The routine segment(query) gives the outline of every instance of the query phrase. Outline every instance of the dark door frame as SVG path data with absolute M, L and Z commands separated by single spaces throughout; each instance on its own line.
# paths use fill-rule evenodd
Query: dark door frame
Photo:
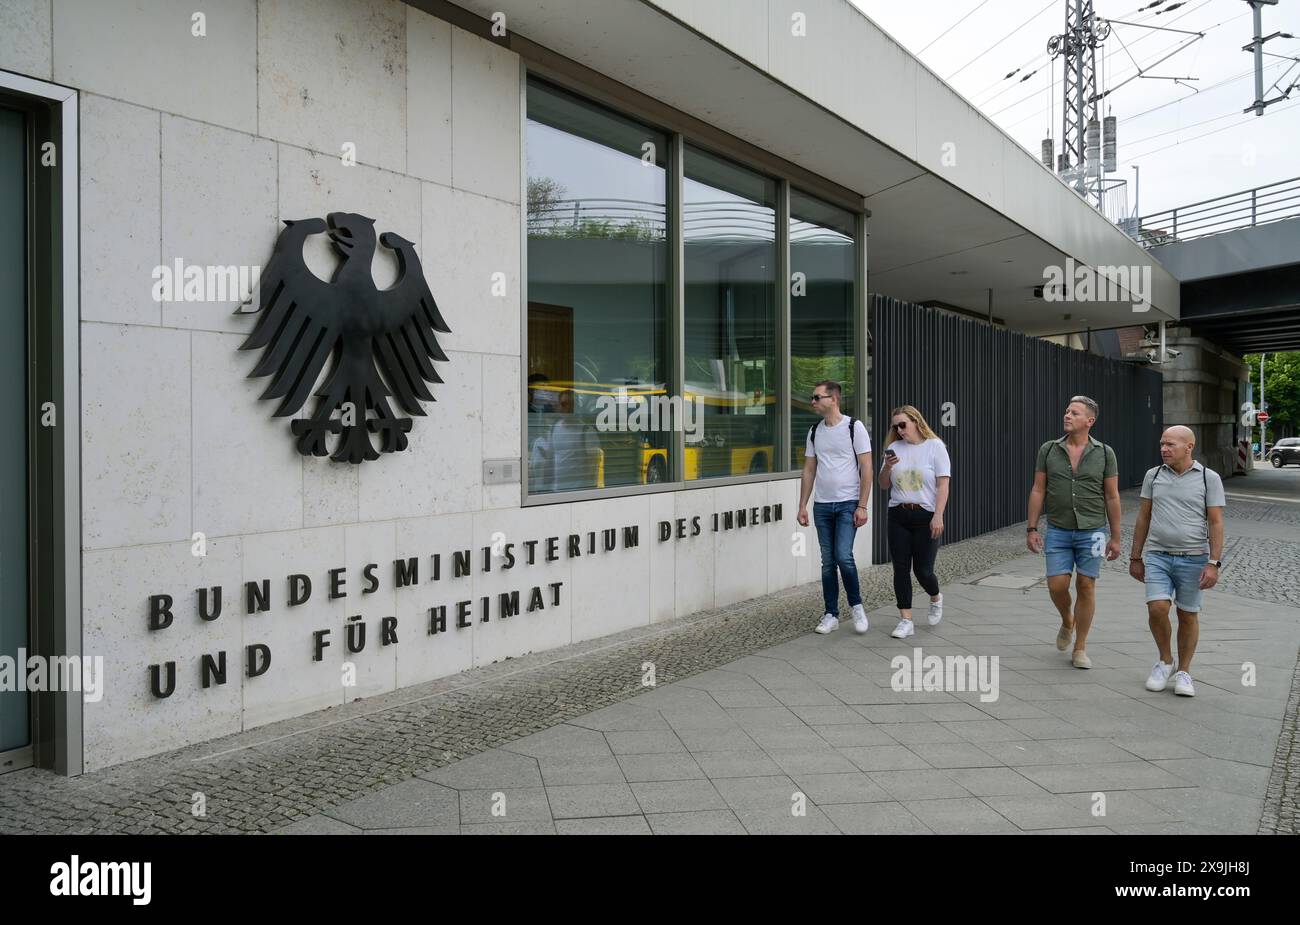
M 30 653 L 45 658 L 82 656 L 80 462 L 79 246 L 79 158 L 78 93 L 74 90 L 0 69 L 0 104 L 27 114 L 28 210 L 28 398 L 30 565 Z M 14 759 L 0 771 L 16 770 L 20 761 L 71 776 L 83 771 L 83 700 L 81 692 L 33 692 L 31 746 L 6 754 Z M 43 423 L 53 411 L 53 427 Z

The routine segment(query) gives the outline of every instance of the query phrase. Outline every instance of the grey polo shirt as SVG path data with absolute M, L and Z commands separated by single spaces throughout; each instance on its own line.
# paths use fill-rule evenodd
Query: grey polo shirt
M 1140 497 L 1152 501 L 1151 521 L 1145 548 L 1151 551 L 1200 554 L 1209 552 L 1207 507 L 1226 507 L 1226 501 L 1221 477 L 1214 471 L 1205 469 L 1199 462 L 1194 462 L 1180 475 L 1165 464 L 1150 469 L 1144 477 Z

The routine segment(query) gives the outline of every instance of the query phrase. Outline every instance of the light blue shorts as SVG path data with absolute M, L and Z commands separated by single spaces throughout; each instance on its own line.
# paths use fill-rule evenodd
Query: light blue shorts
M 1201 609 L 1202 591 L 1199 586 L 1201 573 L 1209 559 L 1208 554 L 1184 556 L 1149 550 L 1144 554 L 1146 602 L 1161 600 L 1174 602 L 1177 609 L 1187 612 L 1199 613 Z
M 1046 576 L 1068 575 L 1077 570 L 1078 574 L 1095 579 L 1099 576 L 1108 537 L 1108 530 L 1104 527 L 1089 529 L 1072 530 L 1059 528 L 1049 524 L 1044 537 L 1044 550 L 1046 561 Z

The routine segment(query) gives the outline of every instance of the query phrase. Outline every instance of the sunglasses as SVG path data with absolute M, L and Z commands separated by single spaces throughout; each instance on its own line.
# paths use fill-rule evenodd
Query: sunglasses
M 810 396 L 810 401 L 814 403 L 820 400 L 828 399 L 831 397 L 828 395 L 822 395 L 814 394 Z
M 897 422 L 892 425 L 893 428 L 900 430 L 905 430 L 907 427 L 909 422 L 905 421 Z

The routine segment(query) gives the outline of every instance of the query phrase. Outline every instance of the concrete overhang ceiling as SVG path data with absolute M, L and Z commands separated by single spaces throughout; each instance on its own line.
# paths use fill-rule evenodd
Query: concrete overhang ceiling
M 868 255 L 869 289 L 914 302 L 933 301 L 980 314 L 987 313 L 991 288 L 995 315 L 1019 331 L 1043 335 L 1171 320 L 1177 313 L 1135 312 L 1131 301 L 1077 303 L 1045 302 L 1033 294 L 1048 266 L 1062 266 L 1069 256 L 973 196 L 956 187 L 643 0 L 458 0 L 457 5 L 484 19 L 503 11 L 511 31 L 631 88 L 862 195 L 870 212 Z

